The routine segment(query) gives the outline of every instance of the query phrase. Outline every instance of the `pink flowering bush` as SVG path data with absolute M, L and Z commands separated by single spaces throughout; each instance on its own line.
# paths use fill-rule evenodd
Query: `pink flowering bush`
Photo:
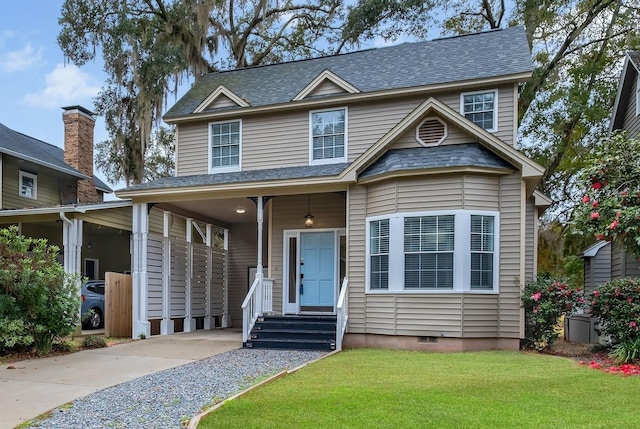
M 602 141 L 587 155 L 584 168 L 578 178 L 578 184 L 583 193 L 572 214 L 572 226 L 575 232 L 601 240 L 614 241 L 623 245 L 628 253 L 640 257 L 640 140 L 628 138 L 625 133 L 616 133 Z
M 601 334 L 610 337 L 614 345 L 612 356 L 619 362 L 634 362 L 640 360 L 640 279 L 632 279 L 626 278 L 611 281 L 604 284 L 597 290 L 591 293 L 588 298 L 590 302 L 592 316 L 599 318 Z
M 539 276 L 536 281 L 525 286 L 522 298 L 525 314 L 525 346 L 543 349 L 553 344 L 559 335 L 556 327 L 561 316 L 573 314 L 577 310 L 583 307 L 585 301 L 580 290 L 569 286 L 563 282 L 554 280 L 545 276 Z

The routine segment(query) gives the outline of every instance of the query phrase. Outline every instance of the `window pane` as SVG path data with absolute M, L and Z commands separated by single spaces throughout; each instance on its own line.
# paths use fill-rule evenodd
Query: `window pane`
M 481 94 L 465 95 L 463 98 L 463 112 L 466 118 L 485 129 L 492 129 L 494 126 L 495 98 L 495 92 L 490 92 Z
M 311 125 L 312 133 L 312 149 L 313 159 L 331 159 L 344 157 L 345 109 L 323 112 L 316 112 L 312 113 Z
M 211 126 L 212 165 L 214 167 L 227 167 L 239 165 L 240 143 L 240 125 L 239 121 L 225 123 L 213 124 Z
M 370 285 L 370 289 L 388 289 L 389 263 L 389 219 L 384 219 L 377 221 L 371 221 L 369 225 L 370 239 Z

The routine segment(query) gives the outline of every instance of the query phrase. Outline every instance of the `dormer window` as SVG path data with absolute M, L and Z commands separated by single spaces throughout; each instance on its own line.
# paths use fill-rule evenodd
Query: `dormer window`
M 37 175 L 22 171 L 19 171 L 19 195 L 22 197 L 32 199 L 37 199 Z
M 314 111 L 310 112 L 310 165 L 335 163 L 340 162 L 346 162 L 347 156 L 347 108 Z
M 210 159 L 210 170 L 212 173 L 240 171 L 241 162 L 241 144 L 242 140 L 241 131 L 241 120 L 235 121 L 209 123 Z
M 490 91 L 482 91 L 470 93 L 465 93 L 461 94 L 461 113 L 472 122 L 488 131 L 492 132 L 497 131 L 497 90 Z

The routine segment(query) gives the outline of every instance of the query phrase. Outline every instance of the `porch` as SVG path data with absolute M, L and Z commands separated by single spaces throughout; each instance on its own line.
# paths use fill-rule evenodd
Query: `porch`
M 319 333 L 322 337 L 316 344 L 328 350 L 341 346 L 336 326 L 346 327 L 346 265 L 345 192 L 321 192 L 314 194 L 281 195 L 265 197 L 243 196 L 192 201 L 171 201 L 133 204 L 132 261 L 134 315 L 133 336 L 168 335 L 178 331 L 190 332 L 199 329 L 209 329 L 242 325 L 243 343 L 246 347 L 293 348 L 308 348 L 314 334 L 304 322 L 310 318 L 324 319 Z M 150 231 L 149 208 L 163 212 L 162 234 Z M 275 316 L 286 316 L 289 325 L 299 318 L 303 326 L 290 329 L 278 324 L 275 329 L 263 327 Z M 171 219 L 185 217 L 185 238 L 180 238 L 171 233 Z M 287 338 L 276 345 L 272 340 L 279 335 Z M 270 342 L 260 341 L 265 335 L 272 337 Z M 313 224 L 305 224 L 312 213 Z

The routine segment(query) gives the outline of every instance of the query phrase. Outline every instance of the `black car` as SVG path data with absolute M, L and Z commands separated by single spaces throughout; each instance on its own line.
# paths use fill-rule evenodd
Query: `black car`
M 84 328 L 91 329 L 96 329 L 104 326 L 104 306 L 105 284 L 104 280 L 91 280 L 83 284 L 81 291 L 82 307 L 81 305 L 82 323 Z

